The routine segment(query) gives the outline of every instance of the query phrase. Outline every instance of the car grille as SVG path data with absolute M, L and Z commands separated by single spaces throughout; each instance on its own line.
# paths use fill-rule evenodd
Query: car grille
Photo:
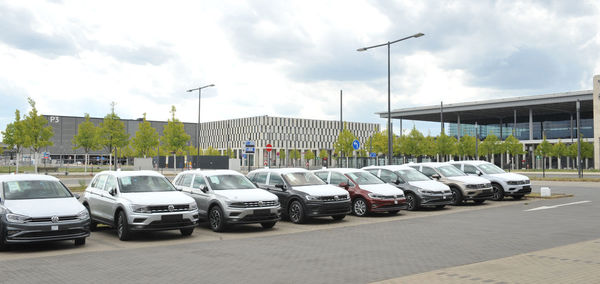
M 469 184 L 468 183 L 467 188 L 472 189 L 479 189 L 484 188 L 491 187 L 491 184 Z
M 337 195 L 333 196 L 322 196 L 318 198 L 318 200 L 326 202 L 332 202 L 346 200 L 348 199 L 348 196 L 346 195 Z
M 529 184 L 529 180 L 522 180 L 520 181 L 509 181 L 508 184 L 511 185 L 520 185 Z
M 492 193 L 492 190 L 488 189 L 484 190 L 482 190 L 481 194 L 487 194 Z
M 50 237 L 64 237 L 82 235 L 86 234 L 88 233 L 84 230 L 80 229 L 69 229 L 69 230 L 47 231 L 28 232 L 14 237 L 13 239 L 32 239 Z
M 36 223 L 51 223 L 52 221 L 52 217 L 40 217 L 36 218 L 31 218 L 27 220 L 27 222 Z M 76 216 L 58 216 L 58 223 L 66 221 L 71 221 L 76 220 L 79 218 Z
M 153 213 L 169 212 L 188 211 L 189 209 L 189 205 L 187 204 L 183 204 L 185 205 L 173 205 L 173 211 L 169 210 L 169 205 L 154 206 L 150 206 L 148 207 L 152 214 Z
M 443 193 L 446 194 L 451 194 L 451 190 L 444 190 Z
M 254 201 L 250 202 L 239 202 L 233 203 L 229 206 L 231 207 L 240 208 L 247 208 L 266 207 L 270 207 L 279 205 L 279 201 Z

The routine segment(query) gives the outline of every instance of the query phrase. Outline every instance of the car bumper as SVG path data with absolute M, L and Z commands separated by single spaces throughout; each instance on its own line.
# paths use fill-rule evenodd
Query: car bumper
M 371 200 L 371 206 L 370 211 L 373 212 L 383 212 L 400 210 L 407 209 L 406 199 L 402 198 L 403 199 L 391 200 Z
M 281 219 L 281 207 L 277 206 L 278 207 L 274 207 L 254 208 L 250 209 L 246 208 L 237 210 L 229 208 L 228 217 L 226 221 L 229 224 L 247 224 L 267 222 L 272 222 L 277 221 Z
M 451 194 L 437 195 L 422 195 L 421 198 L 421 205 L 428 206 L 444 205 L 448 205 L 452 204 L 452 194 L 450 193 Z
M 4 224 L 2 229 L 6 234 L 6 243 L 21 243 L 38 242 L 53 241 L 77 239 L 88 237 L 90 234 L 90 227 L 89 229 L 90 219 L 85 220 L 55 223 L 25 223 L 21 224 L 7 223 Z
M 345 201 L 333 202 L 307 202 L 307 210 L 306 215 L 312 217 L 327 216 L 338 215 L 351 214 L 351 203 L 350 199 Z
M 517 186 L 513 185 L 509 185 L 508 190 L 504 194 L 508 196 L 519 195 L 523 195 L 531 193 L 532 189 L 530 184 L 528 185 L 521 185 Z
M 198 210 L 194 211 L 174 212 L 159 214 L 154 213 L 150 214 L 139 214 L 135 213 L 128 216 L 131 231 L 149 231 L 172 230 L 195 227 L 198 221 Z
M 492 187 L 488 187 L 490 188 L 485 188 L 478 190 L 472 190 L 466 189 L 467 193 L 462 197 L 466 200 L 482 200 L 491 199 L 493 196 L 493 192 Z

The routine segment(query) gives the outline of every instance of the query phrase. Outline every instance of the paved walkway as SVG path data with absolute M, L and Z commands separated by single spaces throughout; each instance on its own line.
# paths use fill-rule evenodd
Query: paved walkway
M 499 259 L 443 269 L 383 281 L 378 283 L 486 283 L 494 284 L 509 283 L 600 283 L 600 239 L 583 242 Z

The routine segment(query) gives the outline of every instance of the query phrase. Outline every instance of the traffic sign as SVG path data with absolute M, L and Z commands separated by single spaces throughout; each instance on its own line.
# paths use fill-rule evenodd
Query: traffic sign
M 371 154 L 370 152 L 370 157 L 375 157 L 378 155 L 376 153 L 372 152 Z
M 244 152 L 247 153 L 255 153 L 255 143 L 252 141 L 246 141 L 245 144 Z
M 245 159 L 247 156 L 245 153 L 241 155 L 243 156 L 242 157 Z
M 272 150 L 272 145 L 271 144 L 267 144 L 266 146 L 266 150 L 267 152 L 271 152 Z
M 354 150 L 358 150 L 360 147 L 360 142 L 358 140 L 354 140 L 352 144 L 352 145 L 354 149 Z

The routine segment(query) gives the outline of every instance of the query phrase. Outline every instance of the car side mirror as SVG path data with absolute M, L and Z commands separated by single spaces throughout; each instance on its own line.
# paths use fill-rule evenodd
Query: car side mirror
M 276 183 L 275 188 L 279 188 L 280 189 L 285 190 L 285 188 L 284 184 L 277 184 Z
M 399 178 L 397 179 L 396 179 L 394 183 L 397 185 L 402 184 L 406 183 L 405 182 L 405 181 Z
M 182 188 L 181 188 L 177 186 L 174 188 L 178 191 L 182 191 Z
M 113 188 L 110 188 L 108 192 L 111 196 L 115 196 L 117 192 L 115 187 L 111 187 Z
M 344 182 L 341 182 L 338 186 L 343 188 L 347 190 L 348 188 L 349 190 L 349 184 Z
M 480 170 L 476 170 L 476 172 L 475 172 L 478 176 L 482 176 L 483 174 Z
M 208 187 L 206 186 L 204 186 L 200 188 L 203 193 L 207 193 L 208 191 Z
M 79 195 L 81 194 L 75 193 L 74 192 L 74 196 L 76 199 L 80 199 L 81 196 Z
M 438 174 L 433 174 L 431 177 L 437 180 L 438 180 L 442 177 Z

